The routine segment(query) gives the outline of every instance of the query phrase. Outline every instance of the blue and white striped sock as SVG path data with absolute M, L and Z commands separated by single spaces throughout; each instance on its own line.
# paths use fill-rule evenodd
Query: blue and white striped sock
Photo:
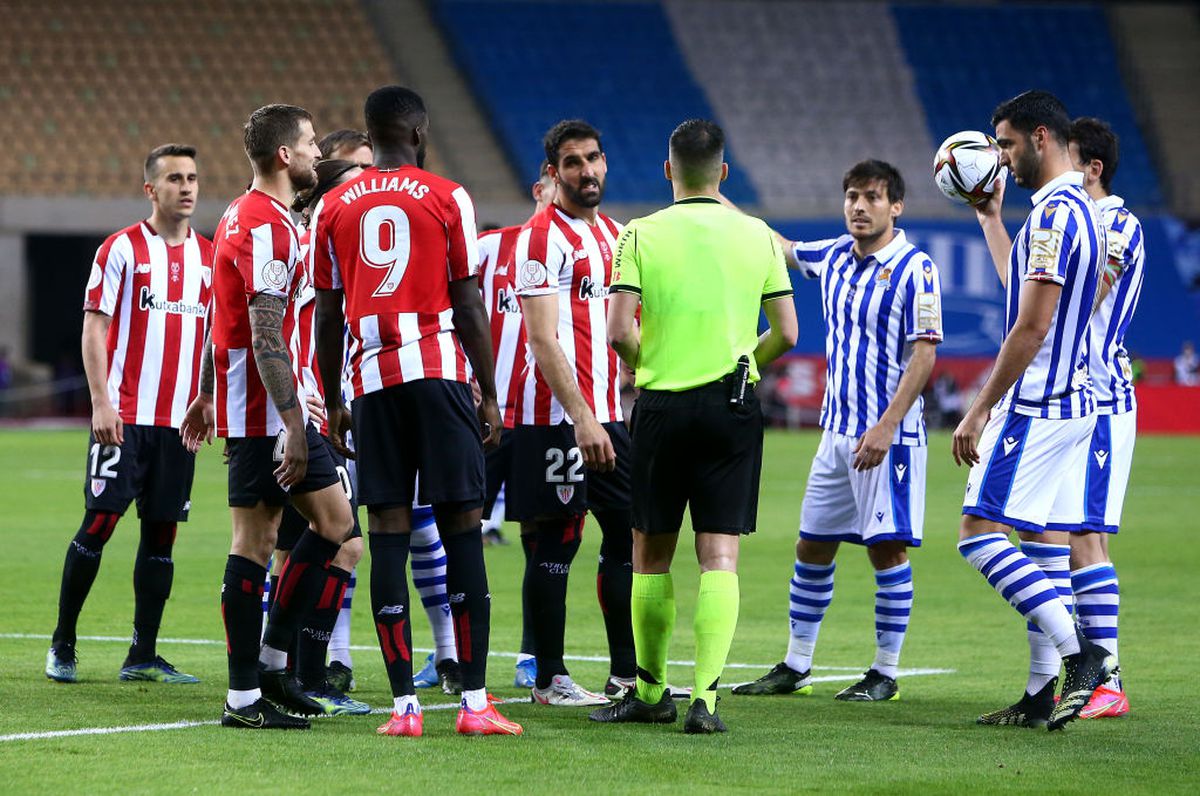
M 1037 565 L 1054 586 L 1059 597 L 1070 612 L 1073 605 L 1069 565 L 1070 555 L 1070 546 L 1028 541 L 1021 541 L 1020 551 Z M 1042 690 L 1048 682 L 1058 675 L 1061 665 L 1061 657 L 1049 638 L 1032 622 L 1027 622 L 1027 633 L 1030 649 L 1030 668 L 1026 688 L 1026 693 L 1035 694 Z
M 1070 577 L 1081 627 L 1085 636 L 1108 651 L 1114 656 L 1118 656 L 1118 623 L 1120 596 L 1117 575 L 1112 563 L 1103 563 L 1082 568 L 1071 573 Z
M 351 572 L 341 606 L 331 636 L 329 647 L 329 662 L 337 661 L 352 670 L 353 666 L 350 650 L 350 625 L 352 601 L 356 587 L 357 577 L 355 568 Z
M 835 563 L 825 566 L 805 564 L 797 560 L 794 567 L 794 575 L 790 582 L 790 603 L 789 612 L 790 636 L 788 652 L 784 662 L 789 668 L 802 673 L 811 670 L 812 659 L 821 623 L 832 598 Z
M 1037 565 L 1015 547 L 1003 533 L 987 533 L 962 539 L 958 544 L 958 549 L 965 559 L 984 575 L 990 585 L 1030 622 L 1034 623 L 1048 636 L 1061 657 L 1077 654 L 1080 650 L 1072 617 L 1061 600 L 1053 583 L 1045 576 Z
M 430 623 L 435 645 L 435 661 L 440 662 L 445 659 L 457 659 L 453 622 L 448 597 L 446 571 L 447 557 L 435 523 L 412 530 L 410 549 L 410 564 L 414 585 L 418 592 Z
M 879 673 L 892 678 L 896 677 L 900 654 L 907 630 L 913 601 L 913 584 L 911 563 L 907 561 L 899 565 L 874 572 L 878 590 L 875 595 L 875 622 L 877 651 L 872 667 Z

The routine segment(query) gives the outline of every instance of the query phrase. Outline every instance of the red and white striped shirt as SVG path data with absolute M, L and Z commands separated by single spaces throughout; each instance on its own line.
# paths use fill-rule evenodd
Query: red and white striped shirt
M 294 298 L 295 313 L 285 320 L 285 329 L 291 327 L 288 336 L 290 355 L 294 364 L 299 370 L 301 383 L 307 395 L 317 395 L 324 403 L 324 392 L 319 372 L 314 363 L 315 355 L 315 319 L 316 295 L 307 253 L 310 241 L 310 230 L 298 224 L 300 259 L 296 269 L 304 271 L 304 277 Z M 324 435 L 328 435 L 327 423 L 323 422 L 319 430 Z
M 285 427 L 257 371 L 249 319 L 249 300 L 260 294 L 282 298 L 290 303 L 282 334 L 285 342 L 291 340 L 296 324 L 297 302 L 292 299 L 303 289 L 307 274 L 300 264 L 299 234 L 285 206 L 261 191 L 251 190 L 232 202 L 221 219 L 215 237 L 213 332 L 217 436 L 224 437 L 260 437 L 277 435 Z M 292 354 L 293 382 L 307 423 L 307 411 L 297 358 Z
M 595 226 L 566 213 L 560 206 L 552 205 L 523 225 L 514 254 L 516 291 L 519 297 L 554 295 L 558 296 L 558 340 L 584 399 L 600 423 L 619 421 L 624 417 L 619 397 L 618 358 L 607 342 L 606 317 L 613 254 L 621 226 L 605 215 L 598 215 Z M 568 418 L 528 349 L 524 372 L 517 392 L 516 423 L 526 425 L 555 425 Z
M 518 225 L 487 232 L 479 237 L 480 261 L 480 286 L 490 325 L 495 363 L 495 379 L 499 409 L 505 429 L 515 426 L 516 395 L 526 357 L 526 338 L 518 300 L 514 289 L 515 279 L 514 257 L 517 239 L 522 228 Z
M 111 235 L 97 251 L 85 293 L 84 310 L 100 312 L 112 317 L 106 340 L 108 367 L 107 392 L 123 424 L 178 427 L 190 402 L 197 394 L 200 363 L 212 292 L 213 245 L 191 229 L 182 244 L 169 246 L 145 220 Z
M 477 276 L 479 260 L 474 207 L 465 189 L 453 182 L 410 165 L 394 169 L 367 168 L 357 176 L 326 193 L 312 216 L 313 238 L 310 254 L 318 290 L 343 289 L 345 312 L 351 338 L 349 364 L 354 397 L 400 384 L 428 378 L 465 382 L 470 378 L 464 351 L 454 331 L 449 282 Z

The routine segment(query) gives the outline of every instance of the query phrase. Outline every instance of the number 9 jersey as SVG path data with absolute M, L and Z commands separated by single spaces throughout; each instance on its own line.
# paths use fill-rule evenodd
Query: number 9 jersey
M 372 168 L 326 193 L 313 215 L 310 255 L 317 290 L 343 289 L 345 314 L 351 337 L 349 356 L 350 380 L 355 398 L 395 385 L 426 379 L 468 382 L 469 374 L 465 353 L 453 329 L 449 282 L 475 277 L 479 266 L 474 207 L 464 187 L 412 165 L 391 169 Z

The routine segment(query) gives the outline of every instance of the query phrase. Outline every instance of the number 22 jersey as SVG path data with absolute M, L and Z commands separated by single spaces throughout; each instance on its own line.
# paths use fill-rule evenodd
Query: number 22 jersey
M 350 380 L 355 398 L 399 384 L 431 378 L 465 382 L 470 378 L 465 353 L 454 331 L 449 283 L 477 276 L 479 262 L 474 206 L 464 187 L 411 165 L 392 169 L 371 168 L 327 193 L 313 214 L 310 251 L 317 290 L 343 289 L 345 314 L 350 332 Z

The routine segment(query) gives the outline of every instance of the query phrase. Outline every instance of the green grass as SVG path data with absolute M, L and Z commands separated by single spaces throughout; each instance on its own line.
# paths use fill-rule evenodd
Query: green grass
M 690 737 L 671 727 L 611 727 L 589 724 L 584 712 L 510 703 L 504 712 L 526 726 L 525 738 L 464 739 L 453 735 L 453 711 L 429 712 L 423 740 L 377 737 L 378 716 L 321 720 L 310 733 L 236 733 L 213 726 L 151 732 L 0 742 L 0 787 L 6 792 L 251 792 L 270 787 L 299 792 L 399 789 L 416 793 L 458 788 L 465 792 L 679 792 L 701 788 L 731 792 L 1049 790 L 1055 792 L 1192 791 L 1200 768 L 1200 724 L 1193 704 L 1198 653 L 1196 520 L 1200 515 L 1200 439 L 1153 437 L 1139 439 L 1123 533 L 1111 544 L 1123 591 L 1121 650 L 1133 711 L 1123 720 L 1076 722 L 1061 734 L 973 725 L 975 715 L 1011 702 L 1023 684 L 1027 655 L 1023 623 L 958 555 L 954 546 L 965 473 L 952 467 L 947 436 L 935 436 L 931 447 L 925 546 L 914 554 L 916 601 L 903 666 L 952 669 L 955 673 L 901 679 L 902 701 L 875 706 L 832 701 L 842 683 L 819 683 L 812 697 L 723 699 L 720 710 L 731 731 L 722 737 Z M 80 640 L 81 684 L 51 684 L 40 674 L 47 641 L 4 637 L 0 639 L 0 734 L 216 719 L 224 694 L 225 660 L 221 645 L 160 644 L 163 655 L 204 680 L 198 687 L 121 684 L 115 677 L 126 650 L 123 643 Z M 48 634 L 53 628 L 63 553 L 81 518 L 82 432 L 0 432 L 0 547 L 7 553 L 0 578 L 1 634 Z M 742 612 L 729 661 L 770 666 L 785 650 L 787 582 L 803 484 L 818 436 L 809 433 L 768 436 L 758 533 L 742 544 Z M 200 456 L 190 522 L 180 528 L 175 586 L 161 635 L 172 638 L 220 640 L 219 586 L 229 539 L 223 469 L 213 447 Z M 847 546 L 839 563 L 835 599 L 822 628 L 816 675 L 848 674 L 819 667 L 866 667 L 873 653 L 873 584 L 864 553 Z M 132 614 L 131 569 L 137 534 L 133 516 L 119 525 L 80 623 L 80 635 L 127 637 Z M 573 655 L 602 655 L 606 649 L 591 574 L 598 534 L 590 525 L 572 583 L 567 649 Z M 493 651 L 517 649 L 521 549 L 514 545 L 487 550 L 493 599 Z M 686 543 L 675 566 L 680 613 L 671 658 L 691 660 L 696 565 Z M 357 698 L 385 707 L 390 698 L 378 651 L 356 651 Z M 368 619 L 367 561 L 363 563 L 355 609 L 354 644 L 375 644 Z M 513 699 L 512 658 L 496 656 L 490 668 L 493 692 Z M 604 682 L 603 664 L 575 662 L 574 677 L 593 688 Z M 749 680 L 760 670 L 730 668 L 726 682 Z M 690 685 L 691 670 L 675 665 L 670 681 Z M 428 628 L 417 626 L 415 645 L 429 646 Z M 426 706 L 449 699 L 430 695 Z

